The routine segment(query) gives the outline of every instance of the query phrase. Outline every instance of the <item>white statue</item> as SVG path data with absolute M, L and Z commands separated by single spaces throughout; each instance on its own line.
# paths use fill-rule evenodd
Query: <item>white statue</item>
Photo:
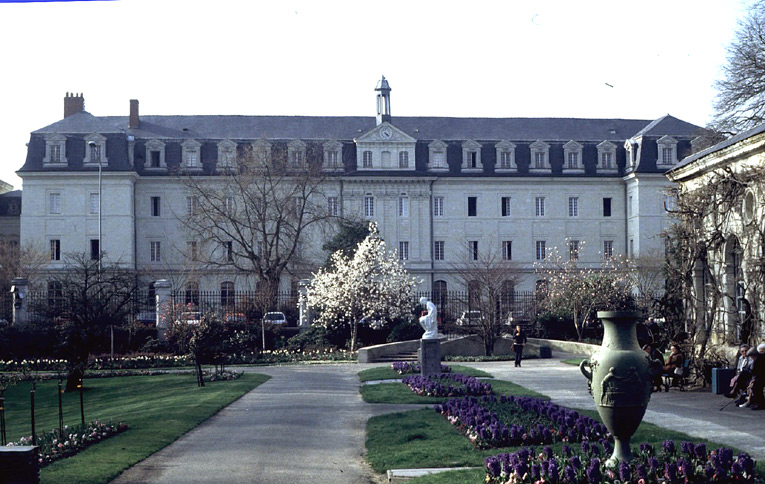
M 437 309 L 433 302 L 429 301 L 424 297 L 420 297 L 420 302 L 427 310 L 427 314 L 420 317 L 419 322 L 425 331 L 421 339 L 438 339 L 437 316 Z

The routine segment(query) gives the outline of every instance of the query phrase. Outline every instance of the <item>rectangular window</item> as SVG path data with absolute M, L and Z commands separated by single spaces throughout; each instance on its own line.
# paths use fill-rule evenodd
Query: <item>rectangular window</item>
M 99 239 L 91 239 L 90 242 L 90 259 L 93 260 L 99 260 L 100 256 L 100 243 Z
M 160 217 L 161 215 L 161 197 L 155 196 L 157 197 L 151 197 L 150 201 L 151 207 L 151 216 L 154 217 Z
M 226 241 L 224 244 L 225 255 L 228 262 L 233 261 L 233 245 L 232 241 Z
M 503 260 L 512 260 L 512 241 L 503 241 L 502 244 L 502 256 Z
M 153 149 L 150 153 L 150 167 L 153 168 L 159 168 L 160 166 L 161 159 L 161 155 L 160 151 L 154 150 Z
M 603 243 L 603 256 L 605 259 L 609 259 L 613 257 L 613 241 L 611 240 L 605 240 Z
M 328 215 L 331 216 L 338 216 L 338 197 L 334 196 L 332 196 L 327 198 L 328 206 Z
M 50 239 L 50 261 L 57 261 L 61 260 L 61 246 L 60 239 Z
M 61 214 L 61 193 L 49 193 L 49 214 Z
M 409 242 L 407 241 L 400 241 L 399 244 L 399 260 L 408 260 L 409 258 Z
M 432 158 L 432 166 L 435 168 L 442 168 L 446 167 L 446 163 L 445 154 L 444 152 L 434 152 Z
M 578 153 L 568 153 L 568 168 L 573 169 L 578 168 Z
M 545 153 L 543 152 L 536 152 L 534 153 L 535 157 L 535 168 L 544 168 L 545 160 Z
M 364 207 L 363 205 L 364 212 L 364 216 L 367 217 L 373 217 L 374 215 L 374 197 L 369 195 L 368 195 L 364 197 Z
M 338 152 L 336 151 L 328 151 L 327 154 L 327 166 L 330 168 L 336 168 L 338 165 Z
M 546 242 L 544 241 L 536 241 L 536 260 L 540 261 L 546 259 Z
M 91 215 L 95 215 L 99 213 L 99 198 L 100 198 L 98 193 L 90 193 L 89 196 L 89 212 Z
M 535 200 L 535 215 L 538 217 L 544 217 L 545 215 L 545 197 L 536 197 Z
M 468 158 L 467 167 L 470 168 L 477 168 L 477 152 L 473 151 L 470 151 L 466 153 Z
M 603 152 L 601 155 L 601 166 L 605 169 L 611 169 L 613 161 L 612 160 L 612 153 L 610 152 Z
M 151 241 L 150 244 L 150 262 L 161 262 L 161 243 L 158 241 Z
M 468 241 L 469 258 L 472 260 L 476 261 L 479 259 L 478 250 L 478 241 Z
M 400 196 L 398 203 L 398 216 L 404 218 L 409 217 L 409 198 L 405 196 Z
M 662 164 L 671 164 L 673 161 L 673 149 L 668 147 L 664 147 L 663 149 L 662 147 Z
M 433 217 L 444 217 L 444 197 L 433 197 Z
M 570 240 L 568 246 L 569 244 L 569 260 L 574 261 L 578 260 L 579 258 L 579 241 L 577 240 Z
M 434 241 L 434 260 L 444 260 L 444 241 Z
M 363 167 L 366 168 L 372 168 L 372 152 L 370 151 L 364 151 L 363 154 Z
M 612 199 L 608 197 L 602 199 L 603 201 L 603 216 L 606 217 L 611 217 L 611 211 Z
M 468 214 L 466 214 L 470 217 L 474 217 L 477 216 L 477 197 L 468 197 L 467 200 L 467 208 Z
M 186 165 L 189 168 L 193 168 L 197 167 L 197 156 L 198 156 L 196 152 L 187 152 Z
M 187 256 L 190 260 L 194 261 L 198 260 L 197 243 L 197 241 L 187 241 Z
M 291 164 L 296 167 L 302 166 L 303 162 L 303 152 L 301 151 L 293 151 L 291 154 Z
M 578 217 L 579 214 L 578 209 L 578 197 L 569 197 L 568 209 L 568 213 L 569 217 Z
M 187 216 L 195 216 L 199 214 L 199 201 L 198 197 L 194 196 L 187 196 Z
M 101 145 L 97 144 L 93 144 L 91 145 L 90 146 L 90 162 L 92 163 L 96 163 L 100 164 L 101 162 Z
M 224 198 L 224 208 L 226 216 L 230 216 L 234 215 L 235 211 L 235 202 L 234 197 L 228 196 Z
M 502 197 L 501 200 L 501 216 L 503 217 L 507 217 L 511 215 L 511 197 Z
M 61 146 L 59 145 L 51 145 L 50 148 L 50 157 L 49 159 L 50 163 L 60 163 L 61 159 Z
M 409 166 L 408 152 L 406 151 L 400 151 L 399 154 L 399 168 L 408 168 Z
M 501 168 L 511 168 L 511 163 L 512 159 L 511 152 L 507 151 L 502 151 L 501 154 L 501 158 L 500 162 Z

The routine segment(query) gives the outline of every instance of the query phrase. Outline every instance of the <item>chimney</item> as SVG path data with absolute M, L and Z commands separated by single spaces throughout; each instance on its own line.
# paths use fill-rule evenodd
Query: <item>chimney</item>
M 64 101 L 64 118 L 77 113 L 84 111 L 84 98 L 82 93 L 78 94 L 72 93 L 67 92 Z
M 131 99 L 130 102 L 129 128 L 134 129 L 138 128 L 140 123 L 139 112 L 139 101 L 136 99 Z

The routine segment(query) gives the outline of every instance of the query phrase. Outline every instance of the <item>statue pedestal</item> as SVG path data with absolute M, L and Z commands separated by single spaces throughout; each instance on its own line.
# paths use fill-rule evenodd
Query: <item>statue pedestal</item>
M 439 339 L 421 339 L 421 345 L 419 357 L 419 361 L 421 369 L 421 376 L 427 376 L 433 374 L 441 374 L 441 364 L 440 343 Z

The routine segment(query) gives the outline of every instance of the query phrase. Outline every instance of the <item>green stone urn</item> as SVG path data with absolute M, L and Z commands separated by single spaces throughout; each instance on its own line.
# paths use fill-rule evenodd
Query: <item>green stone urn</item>
M 604 332 L 601 348 L 587 360 L 580 362 L 580 370 L 590 382 L 594 401 L 601 419 L 615 439 L 614 452 L 605 464 L 615 466 L 618 462 L 631 460 L 630 440 L 643 418 L 651 393 L 649 369 L 650 365 L 650 357 L 638 345 L 636 326 L 641 313 L 632 311 L 600 311 L 596 314 L 603 324 Z

